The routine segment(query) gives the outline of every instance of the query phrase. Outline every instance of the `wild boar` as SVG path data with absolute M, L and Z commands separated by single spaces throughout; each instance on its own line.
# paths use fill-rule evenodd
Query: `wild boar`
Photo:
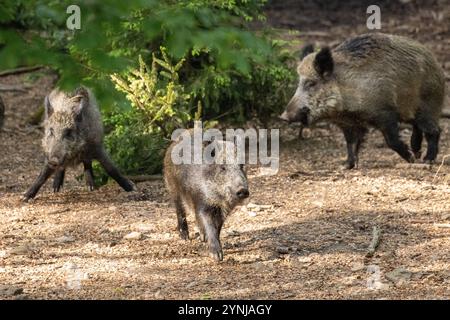
M 175 145 L 180 142 L 181 137 L 172 143 L 166 151 L 164 162 L 164 178 L 166 186 L 176 208 L 177 220 L 177 227 L 181 238 L 185 240 L 190 239 L 186 217 L 186 211 L 191 212 L 195 215 L 200 234 L 201 241 L 208 243 L 210 256 L 218 261 L 223 260 L 223 253 L 220 238 L 220 233 L 225 219 L 239 203 L 249 196 L 248 184 L 243 164 L 238 164 L 236 159 L 230 162 L 225 161 L 226 150 L 233 150 L 235 156 L 235 143 L 220 140 L 211 142 L 212 153 L 214 161 L 210 163 L 194 164 L 174 164 L 172 157 L 172 151 Z M 186 134 L 192 135 L 192 131 Z
M 300 122 L 305 125 L 309 125 L 320 120 L 327 120 L 342 128 L 347 145 L 347 168 L 354 168 L 358 163 L 358 152 L 368 127 L 372 126 L 381 131 L 388 146 L 409 163 L 421 158 L 421 146 L 424 134 L 428 144 L 424 162 L 433 163 L 437 157 L 440 134 L 439 120 L 444 102 L 445 92 L 445 81 L 443 71 L 431 52 L 421 44 L 404 37 L 379 33 L 370 33 L 348 39 L 332 50 L 327 47 L 306 56 L 298 65 L 299 83 L 296 92 L 280 118 L 289 122 Z M 411 150 L 399 137 L 399 122 L 412 124 Z
M 24 201 L 34 198 L 40 188 L 52 174 L 55 174 L 53 184 L 53 192 L 58 192 L 63 185 L 66 168 L 83 163 L 85 179 L 90 190 L 94 190 L 94 179 L 92 165 L 92 160 L 98 160 L 108 174 L 126 191 L 132 191 L 134 187 L 133 183 L 121 174 L 108 155 L 103 145 L 103 128 L 100 113 L 93 95 L 87 88 L 80 87 L 73 93 L 68 93 L 55 89 L 45 98 L 45 131 L 42 143 L 45 156 L 45 163 L 41 173 L 23 197 Z

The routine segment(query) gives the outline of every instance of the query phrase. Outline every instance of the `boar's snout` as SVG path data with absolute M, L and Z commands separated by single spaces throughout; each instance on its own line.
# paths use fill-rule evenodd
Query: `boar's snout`
M 60 155 L 56 154 L 52 153 L 54 154 L 50 154 L 47 158 L 47 164 L 50 168 L 55 169 L 56 169 L 59 167 L 60 167 L 64 166 L 65 160 L 65 156 Z
M 238 199 L 244 199 L 249 197 L 249 190 L 246 188 L 243 188 L 239 189 L 236 193 L 236 197 L 237 195 Z
M 301 124 L 306 126 L 310 124 L 310 111 L 311 111 L 309 107 L 302 107 L 300 108 L 296 108 L 294 112 L 288 112 L 287 110 L 282 113 L 279 117 L 280 119 L 289 123 L 294 122 L 300 122 Z
M 285 111 L 279 116 L 279 120 L 280 118 L 281 120 L 289 122 L 289 120 L 288 115 L 286 111 Z
M 50 158 L 49 158 L 47 162 L 50 167 L 53 168 L 57 168 L 60 164 L 60 160 L 56 157 L 52 157 Z

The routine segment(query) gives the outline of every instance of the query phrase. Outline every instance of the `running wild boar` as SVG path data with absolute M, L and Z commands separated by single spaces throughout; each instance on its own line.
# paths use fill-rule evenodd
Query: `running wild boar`
M 320 120 L 327 120 L 342 128 L 347 145 L 347 168 L 354 168 L 358 163 L 358 152 L 368 127 L 372 126 L 381 131 L 388 146 L 409 163 L 421 158 L 421 146 L 424 135 L 427 142 L 427 151 L 423 160 L 428 163 L 434 162 L 437 155 L 440 135 L 439 120 L 444 102 L 445 92 L 445 81 L 443 71 L 431 52 L 421 44 L 405 37 L 376 33 L 370 33 L 348 39 L 332 50 L 326 47 L 316 52 L 307 55 L 298 65 L 299 83 L 296 92 L 280 118 L 289 122 L 300 122 L 305 125 L 309 125 Z M 411 150 L 399 137 L 399 122 L 412 124 Z
M 247 178 L 243 166 L 235 161 L 225 161 L 226 149 L 232 150 L 235 156 L 236 148 L 235 143 L 219 140 L 211 142 L 213 159 L 212 163 L 194 164 L 174 164 L 171 156 L 173 148 L 183 138 L 179 138 L 167 149 L 164 161 L 164 178 L 166 186 L 176 208 L 178 230 L 181 238 L 185 240 L 189 239 L 188 225 L 186 218 L 186 211 L 195 214 L 197 225 L 199 229 L 201 241 L 208 243 L 210 256 L 217 261 L 223 260 L 223 253 L 220 238 L 220 234 L 224 221 L 236 206 L 249 196 Z M 192 130 L 187 134 L 192 136 Z
M 92 160 L 98 160 L 108 174 L 126 191 L 132 191 L 134 187 L 133 183 L 121 174 L 107 154 L 103 145 L 103 128 L 100 113 L 93 95 L 87 88 L 80 87 L 73 93 L 68 93 L 55 89 L 45 98 L 45 132 L 42 141 L 45 157 L 45 163 L 41 173 L 23 197 L 24 201 L 34 198 L 40 188 L 52 174 L 54 174 L 53 187 L 54 192 L 58 192 L 63 185 L 66 168 L 83 163 L 85 179 L 90 190 L 94 190 L 94 179 L 92 165 Z

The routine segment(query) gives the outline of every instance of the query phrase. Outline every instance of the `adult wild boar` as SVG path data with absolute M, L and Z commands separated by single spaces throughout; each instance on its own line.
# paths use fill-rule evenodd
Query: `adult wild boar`
M 430 51 L 422 45 L 405 37 L 376 33 L 370 33 L 348 39 L 332 50 L 326 47 L 317 52 L 308 55 L 298 64 L 299 83 L 296 92 L 280 118 L 290 122 L 299 121 L 306 126 L 320 120 L 329 120 L 342 129 L 347 143 L 347 168 L 351 169 L 357 166 L 359 149 L 368 127 L 372 126 L 381 131 L 388 146 L 410 163 L 420 158 L 422 140 L 424 134 L 428 144 L 424 161 L 431 163 L 436 159 L 440 134 L 438 123 L 443 105 L 445 93 L 444 73 Z M 412 123 L 411 151 L 399 137 L 399 122 Z
M 109 157 L 103 145 L 103 128 L 100 113 L 93 95 L 88 89 L 81 87 L 73 93 L 63 92 L 57 89 L 53 90 L 45 99 L 45 131 L 42 143 L 45 155 L 45 163 L 41 173 L 23 197 L 24 201 L 34 198 L 40 188 L 52 174 L 55 174 L 53 185 L 54 192 L 58 192 L 63 185 L 66 168 L 83 163 L 86 182 L 90 190 L 94 190 L 94 179 L 92 165 L 92 160 L 98 160 L 108 174 L 126 191 L 132 191 L 134 187 L 133 183 L 121 174 Z

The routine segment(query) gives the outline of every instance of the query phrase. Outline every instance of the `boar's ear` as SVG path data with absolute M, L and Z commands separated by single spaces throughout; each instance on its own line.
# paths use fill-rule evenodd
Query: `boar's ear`
M 81 121 L 82 115 L 82 110 L 87 107 L 88 104 L 89 106 L 89 95 L 86 89 L 82 87 L 81 87 L 76 90 L 75 94 L 71 99 L 72 101 L 76 103 L 77 104 L 73 107 L 73 111 L 76 117 L 76 121 Z
M 317 54 L 314 61 L 314 67 L 317 73 L 323 78 L 327 76 L 332 74 L 334 68 L 334 64 L 330 48 L 326 47 L 320 50 Z
M 314 52 L 314 46 L 311 44 L 306 44 L 302 49 L 300 53 L 300 61 L 302 60 L 308 55 Z
M 50 103 L 49 98 L 50 97 L 46 96 L 44 101 L 45 111 L 45 116 L 47 120 L 53 113 L 53 108 Z

